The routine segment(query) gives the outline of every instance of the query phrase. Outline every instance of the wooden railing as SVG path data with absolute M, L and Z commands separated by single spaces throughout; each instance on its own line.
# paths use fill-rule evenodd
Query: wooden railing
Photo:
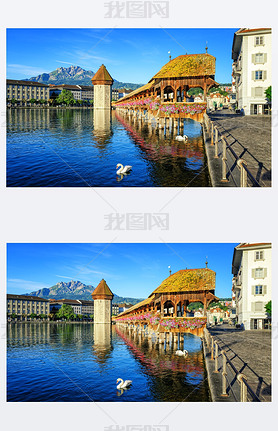
M 206 327 L 204 330 L 204 341 L 210 354 L 210 359 L 214 361 L 214 373 L 219 373 L 221 370 L 222 376 L 222 390 L 220 395 L 223 397 L 227 397 L 228 395 L 227 390 L 230 385 L 227 375 L 227 364 L 232 374 L 233 374 L 240 386 L 240 396 L 236 401 L 242 402 L 246 402 L 250 401 L 255 402 L 262 402 L 252 389 L 248 383 L 247 378 L 243 373 L 239 372 L 232 362 L 228 357 L 226 351 L 220 347 L 219 343 L 209 332 Z M 220 366 L 220 360 L 223 363 Z

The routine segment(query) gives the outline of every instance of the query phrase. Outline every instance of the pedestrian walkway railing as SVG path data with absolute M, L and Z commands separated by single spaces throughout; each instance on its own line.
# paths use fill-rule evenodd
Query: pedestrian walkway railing
M 237 369 L 232 362 L 228 357 L 225 349 L 221 348 L 219 342 L 209 332 L 206 327 L 204 330 L 204 340 L 206 344 L 208 351 L 210 355 L 210 359 L 214 361 L 214 373 L 218 373 L 221 372 L 222 376 L 222 382 L 221 397 L 228 397 L 228 389 L 232 391 L 232 386 L 228 379 L 227 366 L 228 366 L 234 378 L 233 380 L 237 381 L 240 386 L 240 394 L 238 397 L 234 390 L 233 394 L 237 401 L 244 402 L 262 402 L 252 389 L 248 383 L 247 378 L 244 374 L 237 370 Z M 222 365 L 219 363 L 222 362 Z
M 228 182 L 231 178 L 235 184 L 241 187 L 261 187 L 261 185 L 248 168 L 247 161 L 237 154 L 231 146 L 236 142 L 240 145 L 245 153 L 247 149 L 243 147 L 241 143 L 234 138 L 233 142 L 229 143 L 227 139 L 227 133 L 220 123 L 211 120 L 205 112 L 203 119 L 206 132 L 210 138 L 211 144 L 214 148 L 214 159 L 221 159 L 222 168 L 221 169 L 222 175 L 221 182 Z M 239 168 L 239 181 L 235 176 L 235 168 Z M 259 165 L 259 172 L 261 172 L 262 168 L 261 164 L 248 152 L 249 156 L 253 157 Z M 227 152 L 231 158 L 232 163 L 228 163 Z

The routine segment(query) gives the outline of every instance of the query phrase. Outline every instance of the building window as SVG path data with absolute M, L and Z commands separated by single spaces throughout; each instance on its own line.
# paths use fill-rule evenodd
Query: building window
M 264 36 L 256 36 L 255 39 L 255 46 L 260 46 L 264 44 Z
M 255 271 L 255 278 L 262 278 L 263 276 L 263 268 L 256 268 Z
M 255 260 L 264 260 L 264 251 L 256 251 L 255 254 Z
M 263 78 L 263 71 L 255 71 L 255 80 L 262 80 Z
M 261 285 L 256 285 L 255 288 L 255 295 L 262 295 L 263 293 L 263 286 Z

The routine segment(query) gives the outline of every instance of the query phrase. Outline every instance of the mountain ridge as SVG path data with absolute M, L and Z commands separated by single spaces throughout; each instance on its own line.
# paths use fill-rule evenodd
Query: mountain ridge
M 79 66 L 75 66 L 71 65 L 70 67 L 59 67 L 53 71 L 48 73 L 42 73 L 37 76 L 26 79 L 28 81 L 37 82 L 47 84 L 52 84 L 56 85 L 60 84 L 79 85 L 88 85 L 92 86 L 91 80 L 95 74 L 93 71 L 84 69 Z M 138 88 L 144 84 L 127 83 L 118 81 L 114 79 L 113 88 L 124 88 L 133 90 Z
M 95 288 L 94 286 L 90 285 L 86 285 L 80 281 L 71 280 L 70 282 L 59 282 L 49 288 L 44 288 L 24 294 L 30 296 L 37 296 L 46 299 L 75 299 L 92 300 L 92 294 Z M 134 305 L 142 300 L 142 298 L 136 298 L 122 297 L 114 294 L 113 303 L 130 303 Z

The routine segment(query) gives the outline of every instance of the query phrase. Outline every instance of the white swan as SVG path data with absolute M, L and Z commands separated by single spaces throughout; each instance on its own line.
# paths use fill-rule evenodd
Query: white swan
M 188 355 L 188 351 L 186 350 L 181 351 L 183 350 L 177 350 L 175 353 L 176 355 L 181 356 L 187 356 Z
M 123 381 L 123 379 L 119 378 L 118 378 L 116 382 L 117 384 L 120 380 L 120 382 L 117 386 L 117 389 L 124 389 L 130 386 L 132 382 L 131 380 L 127 380 Z
M 119 174 L 124 174 L 128 172 L 132 169 L 132 166 L 126 165 L 125 167 L 121 164 L 117 164 L 116 168 L 120 167 L 117 171 L 116 173 Z
M 187 141 L 188 140 L 188 136 L 186 135 L 180 136 L 182 135 L 177 135 L 175 139 L 179 141 Z

